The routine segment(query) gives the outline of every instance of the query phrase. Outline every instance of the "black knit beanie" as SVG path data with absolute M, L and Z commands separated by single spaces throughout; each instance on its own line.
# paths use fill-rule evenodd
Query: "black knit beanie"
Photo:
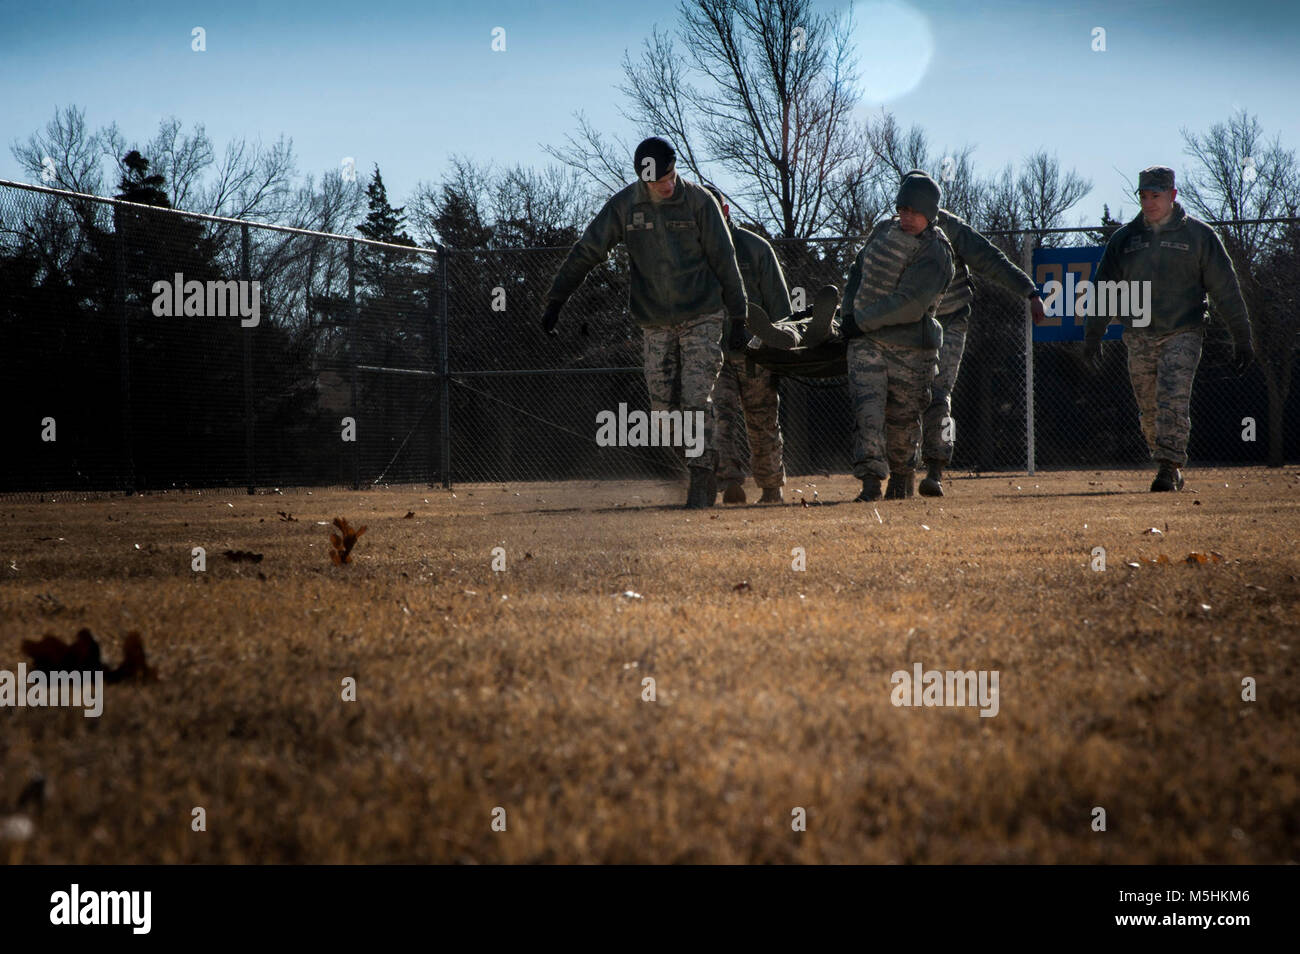
M 641 142 L 635 150 L 634 163 L 636 176 L 644 181 L 658 181 L 674 169 L 676 157 L 675 150 L 667 141 L 659 137 L 651 137 Z
M 896 197 L 895 207 L 907 207 L 926 216 L 928 222 L 933 223 L 937 217 L 941 195 L 941 189 L 938 183 L 922 170 L 911 170 L 904 175 Z

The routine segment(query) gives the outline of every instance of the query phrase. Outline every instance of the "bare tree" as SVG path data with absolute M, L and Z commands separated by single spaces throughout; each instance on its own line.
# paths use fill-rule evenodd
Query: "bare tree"
M 327 240 L 288 237 L 284 245 L 302 247 L 305 240 L 306 255 L 300 258 L 301 268 L 287 284 L 302 289 L 302 297 L 309 325 L 321 327 L 323 336 L 342 340 L 343 334 L 338 324 L 348 319 L 351 305 L 347 293 L 348 274 L 346 248 L 343 243 Z M 341 170 L 335 169 L 323 174 L 318 185 L 310 174 L 296 191 L 287 221 L 292 226 L 326 233 L 347 234 L 364 214 L 366 195 L 358 180 L 346 180 Z
M 164 176 L 173 208 L 188 208 L 204 174 L 214 161 L 213 145 L 202 124 L 196 124 L 191 135 L 183 134 L 181 121 L 173 116 L 160 120 L 158 132 L 142 151 L 150 158 L 153 169 Z
M 1065 214 L 1091 191 L 1092 183 L 1073 170 L 1062 172 L 1058 159 L 1042 149 L 1025 158 L 1015 182 L 1015 190 L 1025 227 L 1035 233 L 1039 244 L 1052 244 L 1045 240 L 1044 230 L 1061 227 Z
M 861 129 L 860 141 L 876 160 L 882 181 L 892 181 L 895 188 L 905 173 L 914 169 L 929 169 L 931 165 L 931 155 L 928 136 L 922 127 L 915 124 L 904 130 L 893 114 L 882 108 L 879 117 L 867 120 Z
M 566 145 L 562 147 L 547 145 L 541 146 L 547 154 L 565 164 L 577 167 L 603 192 L 611 194 L 623 188 L 627 181 L 633 148 L 617 137 L 606 137 L 593 126 L 581 111 L 574 113 L 579 128 L 577 134 L 566 134 Z
M 870 118 L 854 130 L 852 151 L 856 157 L 842 169 L 834 185 L 835 223 L 842 234 L 857 234 L 869 230 L 876 220 L 893 212 L 896 193 L 902 176 L 913 169 L 924 170 L 940 183 L 943 191 L 941 205 L 969 222 L 977 221 L 986 184 L 976 173 L 973 160 L 974 146 L 966 145 L 938 154 L 931 150 L 928 134 L 918 124 L 904 129 L 894 115 L 883 109 L 878 116 Z
M 1000 172 L 987 180 L 979 204 L 979 211 L 976 217 L 983 232 L 1020 233 L 1025 224 L 1017 182 L 1012 166 L 1008 163 Z M 999 243 L 1005 252 L 1013 256 L 1013 261 L 1019 261 L 1023 249 L 1021 234 L 999 236 Z
M 347 181 L 339 169 L 325 172 L 318 187 L 313 176 L 308 175 L 302 185 L 297 189 L 288 221 L 292 226 L 330 233 L 345 234 L 362 215 L 365 207 L 365 193 L 358 180 Z
M 942 206 L 969 223 L 976 222 L 982 206 L 982 200 L 987 189 L 987 182 L 977 176 L 972 158 L 974 147 L 969 144 L 959 148 L 947 150 L 939 160 L 937 169 L 933 174 L 942 186 Z
M 202 210 L 214 215 L 276 222 L 291 208 L 292 189 L 291 184 L 295 171 L 292 141 L 281 136 L 275 143 L 264 147 L 260 141 L 251 144 L 244 138 L 231 141 L 215 166 L 215 178 L 201 193 L 199 200 Z
M 54 115 L 42 130 L 32 134 L 25 143 L 14 142 L 10 150 L 24 171 L 35 180 L 51 187 L 91 195 L 99 192 L 103 184 L 102 135 L 87 128 L 84 109 L 70 105 L 55 110 Z M 88 239 L 104 211 L 91 202 L 50 197 L 34 199 L 21 222 L 5 223 L 5 231 L 21 235 L 26 243 L 40 258 L 48 276 L 58 276 L 60 280 L 69 281 L 69 268 L 75 259 L 89 251 Z
M 486 248 L 492 237 L 490 203 L 492 181 L 495 174 L 490 164 L 477 164 L 471 159 L 454 155 L 450 158 L 451 168 L 439 184 L 417 183 L 413 199 L 408 204 L 408 215 L 422 244 L 440 244 L 455 248 Z
M 499 247 L 554 247 L 574 243 L 597 210 L 593 197 L 582 181 L 582 175 L 578 170 L 552 166 L 537 170 L 517 165 L 494 177 L 491 186 L 491 209 L 493 221 L 493 244 Z
M 645 42 L 639 62 L 634 62 L 628 54 L 624 55 L 623 68 L 626 79 L 620 90 L 632 105 L 631 110 L 624 108 L 623 115 L 644 129 L 665 131 L 676 140 L 680 164 L 688 169 L 700 180 L 707 180 L 700 157 L 693 147 L 693 134 L 701 117 L 694 115 L 702 93 L 691 85 L 691 69 L 686 59 L 677 49 L 671 36 L 655 28 Z M 691 15 L 686 3 L 681 8 L 689 25 Z M 686 44 L 690 45 L 689 33 L 683 33 Z
M 408 218 L 420 239 L 426 244 L 439 243 L 459 249 L 486 248 L 554 247 L 572 244 L 597 210 L 599 200 L 586 181 L 583 170 L 552 165 L 538 169 L 519 165 L 502 169 L 461 156 L 451 156 L 451 169 L 438 184 L 418 183 L 412 200 L 408 204 Z
M 828 231 L 843 236 L 859 236 L 867 234 L 879 219 L 890 214 L 893 208 L 893 195 L 886 196 L 882 188 L 876 158 L 866 151 L 862 151 L 841 169 L 830 196 L 832 214 L 828 223 Z
M 1181 182 L 1179 191 L 1185 205 L 1197 215 L 1213 221 L 1262 219 L 1295 214 L 1298 189 L 1295 151 L 1283 148 L 1277 135 L 1269 142 L 1257 118 L 1241 110 L 1224 123 L 1215 123 L 1204 136 L 1181 129 L 1186 154 L 1191 160 L 1191 166 Z M 1275 224 L 1234 224 L 1224 227 L 1239 249 L 1252 261 L 1280 231 Z
M 70 105 L 57 110 L 42 132 L 32 133 L 26 143 L 14 142 L 10 151 L 27 174 L 52 187 L 88 194 L 98 194 L 103 183 L 100 135 L 89 131 L 85 121 L 85 110 Z
M 852 162 L 847 120 L 857 100 L 850 51 L 851 20 L 814 12 L 811 0 L 683 0 L 675 33 L 652 32 L 638 58 L 624 57 L 626 114 L 644 134 L 664 134 L 677 148 L 680 165 L 705 182 L 724 174 L 736 185 L 727 191 L 738 217 L 761 223 L 772 233 L 791 238 L 818 234 L 835 215 L 833 189 L 839 173 Z M 625 146 L 607 141 L 582 119 L 578 135 L 568 137 L 568 147 L 548 148 L 549 154 L 581 169 L 605 189 L 621 188 L 629 173 Z

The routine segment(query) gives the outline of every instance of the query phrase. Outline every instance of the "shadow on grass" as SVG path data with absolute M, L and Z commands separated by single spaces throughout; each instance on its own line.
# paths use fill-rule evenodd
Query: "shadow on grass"
M 1041 499 L 1087 497 L 1126 496 L 1144 493 L 1149 493 L 1149 491 L 1135 489 L 1134 490 L 1094 491 L 1077 491 L 1041 492 L 1037 493 L 1021 492 L 1006 494 L 993 494 L 992 498 L 996 500 L 1015 499 Z
M 685 508 L 680 504 L 649 504 L 595 507 L 573 507 L 519 511 L 513 513 L 535 515 L 549 515 L 575 513 L 598 514 L 644 512 L 685 512 Z M 821 501 L 804 507 L 797 503 L 773 504 L 718 505 L 707 509 L 712 515 L 720 513 L 743 513 L 767 511 L 783 512 L 789 510 L 816 509 L 858 503 L 850 498 L 845 500 Z

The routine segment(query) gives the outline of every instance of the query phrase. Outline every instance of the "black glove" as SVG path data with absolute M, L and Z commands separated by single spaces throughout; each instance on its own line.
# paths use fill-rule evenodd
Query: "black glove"
M 858 326 L 855 321 L 853 312 L 841 313 L 840 336 L 846 340 L 862 336 L 863 332 Z
M 551 299 L 547 304 L 542 317 L 542 325 L 544 332 L 550 335 L 555 335 L 555 328 L 559 319 L 560 312 L 566 300 L 561 300 Z
M 1248 369 L 1255 359 L 1255 355 L 1252 341 L 1248 339 L 1243 342 L 1234 344 L 1234 355 L 1232 363 L 1232 367 L 1235 373 L 1240 375 Z
M 1102 366 L 1102 343 L 1100 338 L 1086 338 L 1084 345 L 1084 357 L 1094 370 L 1099 371 Z

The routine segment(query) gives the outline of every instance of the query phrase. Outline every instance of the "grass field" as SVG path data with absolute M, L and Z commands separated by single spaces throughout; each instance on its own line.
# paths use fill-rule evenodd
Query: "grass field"
M 79 709 L 0 708 L 0 860 L 15 862 L 1107 862 L 1283 862 L 1300 860 L 1300 475 L 1291 470 L 1193 470 L 1181 495 L 1149 495 L 1150 471 L 957 477 L 945 499 L 849 503 L 857 485 L 848 477 L 791 480 L 785 506 L 676 510 L 685 489 L 657 483 L 540 484 L 245 495 L 178 493 L 83 501 L 55 494 L 40 502 L 0 501 L 0 669 L 18 670 L 21 640 L 91 629 L 115 665 L 127 631 L 139 631 L 158 682 L 108 685 L 102 718 L 86 719 Z M 924 669 L 998 671 L 998 709 L 894 706 L 891 673 Z M 328 521 L 338 515 L 367 526 L 346 566 L 331 565 Z M 260 552 L 261 563 L 228 561 L 225 549 Z M 207 571 L 191 570 L 194 546 L 206 547 Z M 206 810 L 206 831 L 192 831 L 193 808 Z M 356 701 L 342 700 L 344 677 L 356 679 Z M 1105 547 L 1106 570 L 1092 570 L 1094 547 Z M 1256 680 L 1257 701 L 1242 701 L 1245 678 Z M 1094 807 L 1105 808 L 1106 831 L 1093 831 Z M 505 570 L 493 571 L 493 547 L 504 548 Z M 505 831 L 492 830 L 495 808 L 504 809 Z M 1189 552 L 1221 554 L 1189 565 Z M 807 830 L 791 830 L 799 807 Z

